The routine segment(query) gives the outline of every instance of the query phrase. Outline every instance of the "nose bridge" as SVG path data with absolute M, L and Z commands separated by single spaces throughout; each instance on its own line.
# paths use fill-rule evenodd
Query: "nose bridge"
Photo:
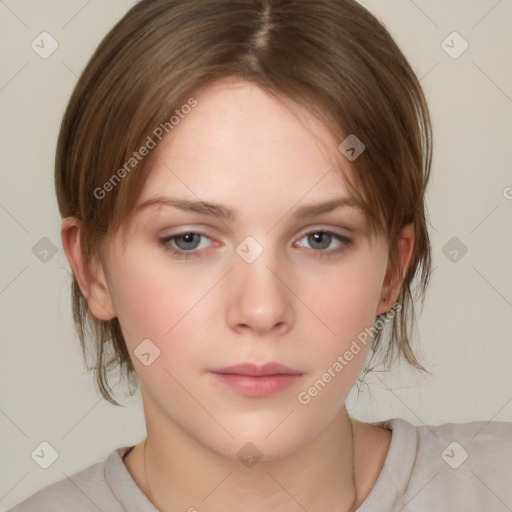
M 268 240 L 266 247 L 253 237 L 247 237 L 236 248 L 236 260 L 235 267 L 230 274 L 231 299 L 228 317 L 232 327 L 242 326 L 249 327 L 257 331 L 263 331 L 271 329 L 278 325 L 291 324 L 293 314 L 290 294 L 285 285 L 286 277 L 282 274 L 285 262 L 280 262 L 277 248 L 272 246 Z

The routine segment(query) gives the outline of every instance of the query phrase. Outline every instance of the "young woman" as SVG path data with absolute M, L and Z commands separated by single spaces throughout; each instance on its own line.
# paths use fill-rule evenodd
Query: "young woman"
M 430 273 L 430 251 L 424 200 L 430 170 L 431 138 L 428 110 L 418 80 L 385 28 L 363 7 L 352 0 L 143 1 L 135 5 L 103 40 L 78 82 L 61 125 L 56 158 L 56 190 L 62 218 L 62 242 L 73 273 L 73 313 L 83 347 L 96 345 L 96 381 L 105 399 L 115 404 L 107 373 L 118 365 L 133 382 L 140 381 L 148 437 L 136 445 L 114 449 L 108 459 L 46 488 L 10 510 L 17 512 L 53 510 L 156 511 L 354 511 L 511 510 L 511 494 L 512 423 L 480 422 L 417 427 L 399 418 L 367 424 L 349 416 L 344 402 L 370 357 L 389 363 L 398 355 L 422 371 L 409 343 L 413 320 L 412 301 L 424 295 Z

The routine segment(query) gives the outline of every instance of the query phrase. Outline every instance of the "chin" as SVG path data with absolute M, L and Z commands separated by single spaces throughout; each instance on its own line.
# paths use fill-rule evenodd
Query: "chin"
M 223 457 L 241 461 L 248 460 L 250 465 L 251 461 L 272 461 L 284 458 L 294 453 L 315 436 L 314 428 L 309 429 L 304 423 L 296 423 L 297 419 L 292 420 L 293 412 L 288 419 L 283 420 L 289 412 L 278 417 L 274 415 L 266 421 L 262 419 L 262 412 L 257 414 L 246 414 L 242 413 L 242 417 L 229 423 L 229 427 L 225 424 L 233 439 L 223 432 L 213 438 L 207 434 L 204 438 L 204 443 L 206 447 Z

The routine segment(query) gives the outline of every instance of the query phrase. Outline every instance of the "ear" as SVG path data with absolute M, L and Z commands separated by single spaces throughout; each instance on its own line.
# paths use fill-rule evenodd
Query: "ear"
M 401 286 L 411 259 L 414 245 L 414 227 L 412 223 L 403 227 L 398 237 L 397 244 L 397 249 L 401 272 L 398 276 L 394 269 L 389 265 L 385 276 L 381 293 L 381 297 L 376 314 L 379 315 L 387 312 L 399 297 Z
M 115 317 L 116 313 L 114 308 L 104 270 L 101 264 L 96 263 L 86 260 L 82 251 L 81 242 L 81 225 L 80 220 L 75 217 L 64 218 L 61 227 L 61 237 L 64 250 L 68 261 L 82 293 L 86 298 L 91 312 L 97 319 L 107 321 Z

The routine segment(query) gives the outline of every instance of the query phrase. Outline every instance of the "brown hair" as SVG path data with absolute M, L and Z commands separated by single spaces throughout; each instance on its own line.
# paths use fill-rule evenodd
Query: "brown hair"
M 87 259 L 102 258 L 102 241 L 126 225 L 149 171 L 154 151 L 136 162 L 129 159 L 154 136 L 156 126 L 171 130 L 170 118 L 185 104 L 194 104 L 193 92 L 223 78 L 235 77 L 255 83 L 271 93 L 305 107 L 319 116 L 341 143 L 348 134 L 355 134 L 367 148 L 352 164 L 357 183 L 347 183 L 352 194 L 363 202 L 372 232 L 384 234 L 390 244 L 390 263 L 398 270 L 396 238 L 403 225 L 413 222 L 416 244 L 397 300 L 401 307 L 393 319 L 389 341 L 383 352 L 383 361 L 390 361 L 396 352 L 417 368 L 424 370 L 412 352 L 409 340 L 414 322 L 412 282 L 418 276 L 417 294 L 423 301 L 431 270 L 431 249 L 427 230 L 424 197 L 431 166 L 431 127 L 426 103 L 419 81 L 389 33 L 377 19 L 354 0 L 144 0 L 134 6 L 106 35 L 78 80 L 64 116 L 57 144 L 55 180 L 59 209 L 62 217 L 76 217 L 81 220 L 83 253 Z M 95 379 L 103 398 L 116 405 L 108 380 L 109 372 L 118 366 L 132 381 L 137 378 L 117 318 L 103 322 L 93 317 L 73 275 L 72 293 L 73 315 L 86 362 L 88 333 L 93 340 Z M 371 348 L 374 356 L 382 347 L 382 328 L 373 337 Z

